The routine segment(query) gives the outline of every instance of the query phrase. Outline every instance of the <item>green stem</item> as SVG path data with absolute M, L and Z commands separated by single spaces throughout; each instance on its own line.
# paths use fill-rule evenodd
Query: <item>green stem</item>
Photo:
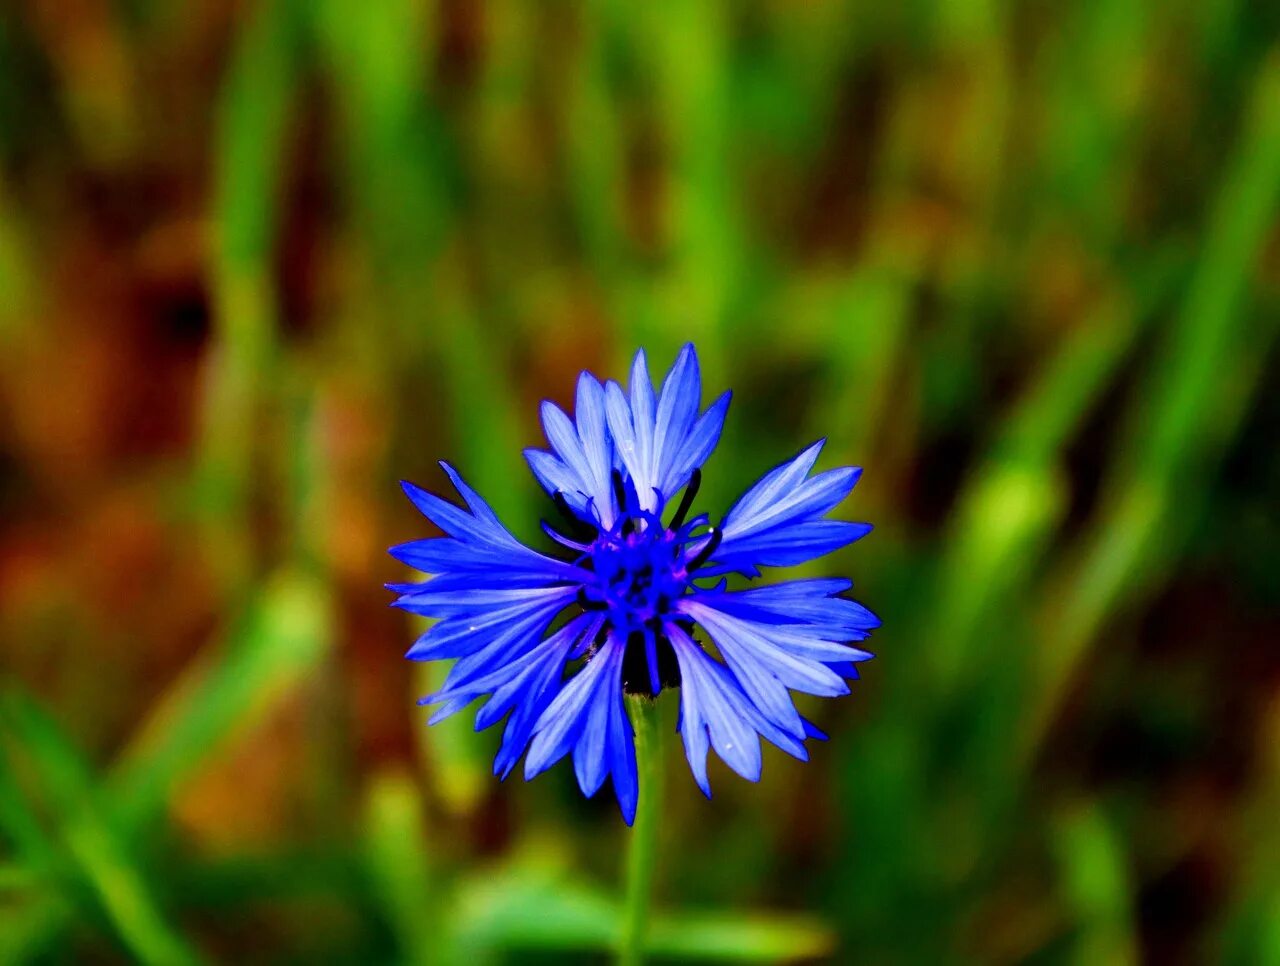
M 639 791 L 637 812 L 628 842 L 625 895 L 618 961 L 623 966 L 638 966 L 643 962 L 652 888 L 652 880 L 657 857 L 658 831 L 663 796 L 662 781 L 663 731 L 657 702 L 648 695 L 626 695 L 625 700 L 634 732 Z

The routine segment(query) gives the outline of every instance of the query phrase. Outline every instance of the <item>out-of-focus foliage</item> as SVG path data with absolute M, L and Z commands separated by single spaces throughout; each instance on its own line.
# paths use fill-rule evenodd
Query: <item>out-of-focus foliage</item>
M 442 484 L 435 459 L 451 459 L 526 539 L 549 509 L 520 462 L 544 395 L 568 404 L 579 368 L 617 376 L 638 344 L 664 369 L 682 341 L 697 341 L 711 389 L 737 392 L 723 444 L 706 469 L 705 499 L 719 512 L 761 471 L 825 434 L 826 460 L 867 467 L 845 517 L 875 521 L 874 536 L 810 570 L 849 574 L 886 623 L 853 697 L 804 707 L 833 737 L 806 766 L 772 752 L 758 787 L 718 770 L 710 803 L 673 759 L 653 951 L 674 960 L 1280 963 L 1280 400 L 1280 8 L 1271 3 L 660 2 L 651 4 L 341 0 L 33 0 L 0 9 L 0 960 L 595 961 L 615 939 L 622 825 L 610 800 L 582 801 L 563 767 L 531 785 L 488 776 L 495 737 L 471 732 L 466 714 L 430 731 L 412 699 L 431 683 L 400 657 L 415 633 L 380 587 L 405 576 L 383 548 L 426 532 L 394 483 Z

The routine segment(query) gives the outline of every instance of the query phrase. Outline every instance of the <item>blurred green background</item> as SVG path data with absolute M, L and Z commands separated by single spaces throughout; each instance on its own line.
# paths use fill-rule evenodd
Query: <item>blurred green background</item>
M 489 777 L 495 736 L 471 732 L 469 713 L 431 730 L 414 702 L 434 674 L 401 659 L 416 630 L 380 585 L 406 576 L 384 548 L 429 533 L 395 485 L 403 476 L 440 489 L 439 457 L 453 461 L 525 539 L 551 510 L 523 467 L 520 447 L 539 443 L 538 399 L 570 403 L 578 369 L 620 377 L 637 345 L 663 370 L 686 339 L 701 351 L 708 394 L 736 390 L 724 441 L 706 469 L 706 508 L 722 511 L 760 472 L 825 434 L 824 466 L 859 463 L 867 473 L 840 516 L 876 522 L 873 536 L 809 570 L 847 574 L 885 623 L 853 697 L 802 705 L 834 737 L 805 766 L 773 751 L 758 787 L 713 766 L 714 801 L 703 801 L 673 747 L 653 950 L 671 959 L 904 963 L 1280 963 L 1280 216 L 1280 6 L 1267 2 L 875 2 L 435 3 L 424 0 L 18 0 L 0 15 L 0 961 L 598 962 L 612 940 L 624 830 L 609 796 L 583 801 L 564 765 L 532 784 Z

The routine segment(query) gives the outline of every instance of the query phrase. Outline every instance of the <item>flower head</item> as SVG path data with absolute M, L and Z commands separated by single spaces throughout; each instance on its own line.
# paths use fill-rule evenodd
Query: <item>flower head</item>
M 809 475 L 822 447 L 821 440 L 767 474 L 741 497 L 718 526 L 693 511 L 703 464 L 718 442 L 730 398 L 727 392 L 701 413 L 701 382 L 696 352 L 687 344 L 655 394 L 643 350 L 635 356 L 628 389 L 581 373 L 573 420 L 549 401 L 541 409 L 549 450 L 526 450 L 529 465 L 559 511 L 560 523 L 542 527 L 560 548 L 553 556 L 520 543 L 450 466 L 443 464 L 466 509 L 405 482 L 408 498 L 446 535 L 392 547 L 395 558 L 431 576 L 422 583 L 396 584 L 397 606 L 437 621 L 407 652 L 411 660 L 456 659 L 442 687 L 420 703 L 438 705 L 432 724 L 487 696 L 475 719 L 479 729 L 507 719 L 494 773 L 506 777 L 527 749 L 524 772 L 529 779 L 571 753 L 581 790 L 592 796 L 610 775 L 625 820 L 633 821 L 638 795 L 633 734 L 623 701 L 624 693 L 657 695 L 665 688 L 680 688 L 680 732 L 695 781 L 710 796 L 705 758 L 711 748 L 737 773 L 753 782 L 761 776 L 760 736 L 804 761 L 806 739 L 826 737 L 794 708 L 791 691 L 828 696 L 845 694 L 867 652 L 856 647 L 880 622 L 867 608 L 842 596 L 852 585 L 844 579 L 805 579 L 730 591 L 726 575 L 760 576 L 760 568 L 801 564 L 853 542 L 870 531 L 870 525 L 825 519 L 854 487 L 861 470 L 845 467 Z

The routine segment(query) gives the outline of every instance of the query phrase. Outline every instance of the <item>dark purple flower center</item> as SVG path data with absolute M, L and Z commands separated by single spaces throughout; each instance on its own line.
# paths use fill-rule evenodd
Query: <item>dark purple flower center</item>
M 692 634 L 693 626 L 675 610 L 676 602 L 693 588 L 692 577 L 719 545 L 719 530 L 708 526 L 705 516 L 685 522 L 700 481 L 700 473 L 694 471 L 680 504 L 669 525 L 657 513 L 641 508 L 631 484 L 615 472 L 614 482 L 620 514 L 611 527 L 592 526 L 571 512 L 560 494 L 556 504 L 583 542 L 576 542 L 548 529 L 562 544 L 580 551 L 576 561 L 586 575 L 577 602 L 586 610 L 604 612 L 608 628 L 627 641 L 623 667 L 624 689 L 630 692 L 656 693 L 663 687 L 679 685 L 679 668 L 664 629 L 674 620 Z
M 620 634 L 640 633 L 647 629 L 660 631 L 662 619 L 670 613 L 673 603 L 687 591 L 689 578 L 682 534 L 666 528 L 655 514 L 644 512 L 626 518 L 620 525 L 600 533 L 588 550 L 594 579 L 584 587 L 584 599 L 587 607 L 606 611 L 611 625 Z

